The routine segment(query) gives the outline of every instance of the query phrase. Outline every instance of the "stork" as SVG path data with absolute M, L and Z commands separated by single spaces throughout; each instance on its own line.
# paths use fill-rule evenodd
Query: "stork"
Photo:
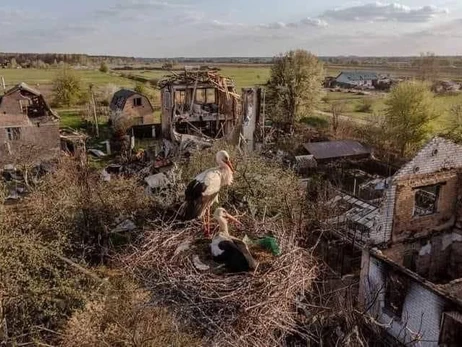
M 219 222 L 219 233 L 213 238 L 210 246 L 212 255 L 215 261 L 221 262 L 225 264 L 229 271 L 234 272 L 242 272 L 252 270 L 256 268 L 256 262 L 253 258 L 246 244 L 242 241 L 229 235 L 228 228 L 228 223 L 227 219 L 240 224 L 238 220 L 232 216 L 223 208 L 217 208 L 214 213 L 214 218 Z
M 199 217 L 203 220 L 205 216 L 205 230 L 206 236 L 210 236 L 210 208 L 214 202 L 218 202 L 218 195 L 221 188 L 225 186 L 229 186 L 233 181 L 233 175 L 234 169 L 231 163 L 229 155 L 226 151 L 222 150 L 216 154 L 216 160 L 218 167 L 208 169 L 195 177 L 188 185 L 185 192 L 185 201 L 181 209 L 184 220 L 191 220 Z

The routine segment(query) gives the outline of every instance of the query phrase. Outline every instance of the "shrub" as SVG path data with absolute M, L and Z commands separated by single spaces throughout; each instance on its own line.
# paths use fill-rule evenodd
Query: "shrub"
M 105 64 L 107 63 L 103 61 L 103 63 L 102 61 L 99 69 L 100 72 L 107 73 L 109 70 L 109 68 L 107 64 Z
M 81 78 L 72 70 L 68 67 L 64 67 L 56 76 L 53 82 L 53 86 L 54 104 L 60 106 L 71 106 L 77 103 L 81 97 L 83 91 Z
M 360 112 L 368 113 L 372 112 L 373 106 L 373 100 L 369 98 L 363 98 L 361 102 L 356 108 L 357 111 Z

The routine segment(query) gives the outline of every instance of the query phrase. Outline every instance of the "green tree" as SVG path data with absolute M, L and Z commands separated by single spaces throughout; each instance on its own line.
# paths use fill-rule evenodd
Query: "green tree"
M 70 106 L 76 104 L 79 100 L 81 96 L 83 91 L 81 78 L 72 70 L 68 67 L 64 67 L 63 69 L 59 71 L 55 78 L 53 82 L 53 87 L 54 101 L 56 105 L 63 106 Z
M 315 55 L 303 50 L 294 50 L 275 58 L 274 64 L 271 69 L 270 78 L 267 85 L 268 107 L 270 117 L 276 122 L 289 124 L 293 127 L 296 121 L 304 117 L 311 116 L 321 97 L 322 85 L 324 73 L 323 64 Z
M 385 102 L 386 107 L 385 111 L 386 119 L 386 130 L 390 141 L 394 148 L 398 149 L 402 156 L 419 145 L 426 139 L 431 130 L 430 121 L 434 119 L 436 115 L 434 104 L 434 96 L 429 89 L 428 85 L 422 82 L 408 81 L 400 84 L 393 88 Z
M 444 122 L 444 135 L 454 141 L 462 144 L 462 102 L 454 105 L 450 107 L 449 113 Z
M 109 68 L 105 61 L 102 61 L 99 70 L 100 71 L 104 73 L 107 73 L 109 70 Z

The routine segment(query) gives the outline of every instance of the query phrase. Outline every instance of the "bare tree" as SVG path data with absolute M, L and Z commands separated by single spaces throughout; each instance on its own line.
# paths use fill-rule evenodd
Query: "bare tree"
M 345 102 L 341 101 L 335 101 L 331 103 L 332 121 L 332 130 L 334 134 L 336 134 L 339 126 L 339 119 L 341 114 L 345 112 L 346 108 L 346 106 Z
M 417 65 L 418 69 L 418 76 L 420 80 L 432 82 L 438 78 L 439 69 L 439 65 L 440 66 L 438 57 L 434 53 L 430 52 L 421 53 L 420 57 L 415 61 L 415 65 Z

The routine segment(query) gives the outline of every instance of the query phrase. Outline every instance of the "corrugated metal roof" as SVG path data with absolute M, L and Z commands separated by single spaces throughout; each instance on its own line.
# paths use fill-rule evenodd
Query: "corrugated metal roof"
M 21 83 L 15 86 L 6 92 L 5 95 L 8 95 L 13 93 L 17 91 L 18 90 L 23 90 L 28 91 L 28 92 L 37 96 L 40 96 L 41 94 L 39 91 L 31 87 L 25 83 L 23 82 L 21 82 Z
M 316 160 L 325 159 L 343 158 L 345 157 L 365 155 L 371 154 L 371 150 L 367 148 L 357 141 L 351 140 L 341 140 L 339 141 L 335 141 L 317 142 L 307 143 L 303 145 L 308 152 L 313 155 Z
M 373 72 L 363 71 L 343 71 L 337 76 L 336 81 L 340 83 L 344 83 L 362 81 L 374 80 L 378 80 L 378 76 L 377 73 Z

